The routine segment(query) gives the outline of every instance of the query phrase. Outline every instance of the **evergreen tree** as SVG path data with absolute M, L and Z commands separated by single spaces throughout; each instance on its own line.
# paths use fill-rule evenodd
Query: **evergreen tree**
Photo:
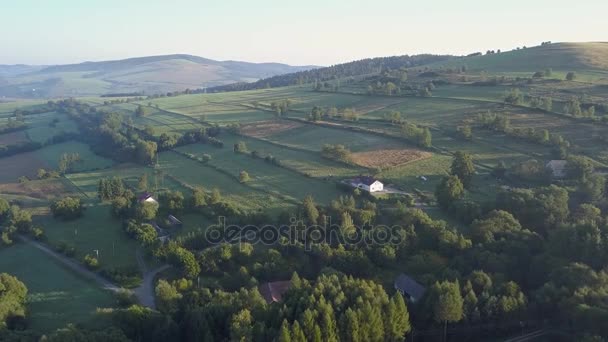
M 308 195 L 304 198 L 303 203 L 303 207 L 305 214 L 305 216 L 309 224 L 317 224 L 319 215 L 319 212 L 317 208 L 313 198 L 311 195 Z
M 460 151 L 455 152 L 453 161 L 451 167 L 451 174 L 457 176 L 461 180 L 464 187 L 468 189 L 471 185 L 472 178 L 475 172 L 475 168 L 472 157 L 470 154 Z
M 403 341 L 407 333 L 412 329 L 409 320 L 409 314 L 404 300 L 400 292 L 397 291 L 390 301 L 387 312 L 387 316 L 385 320 L 386 324 L 386 338 L 390 341 Z
M 293 323 L 291 331 L 291 338 L 292 342 L 307 342 L 307 340 L 297 320 Z
M 290 333 L 289 324 L 286 319 L 283 322 L 279 331 L 279 334 L 277 340 L 279 342 L 291 342 L 291 337 Z

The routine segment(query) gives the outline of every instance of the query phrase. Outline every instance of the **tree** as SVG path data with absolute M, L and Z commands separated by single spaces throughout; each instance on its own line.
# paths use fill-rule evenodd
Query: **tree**
M 248 150 L 245 142 L 241 141 L 240 141 L 233 145 L 233 151 L 236 153 L 246 153 Z
M 575 156 L 573 155 L 568 158 L 565 168 L 566 174 L 569 177 L 582 182 L 586 180 L 589 176 L 593 174 L 594 168 L 592 161 L 588 158 L 584 156 Z
M 0 224 L 6 219 L 9 212 L 10 207 L 9 202 L 4 199 L 5 198 L 0 198 Z
M 471 126 L 467 124 L 467 125 L 460 126 L 458 127 L 458 131 L 462 137 L 463 138 L 466 140 L 471 140 L 472 138 L 472 131 Z
M 136 144 L 136 153 L 137 161 L 143 164 L 152 164 L 156 155 L 157 150 L 157 146 L 156 142 L 151 141 L 139 140 Z
M 214 188 L 212 191 L 209 201 L 212 204 L 216 204 L 220 203 L 222 199 L 221 194 L 218 188 Z
M 292 326 L 291 334 L 291 338 L 292 342 L 307 342 L 306 336 L 305 336 L 303 331 L 302 330 L 298 321 L 295 321 Z
M 439 205 L 445 209 L 449 208 L 451 204 L 460 199 L 464 196 L 464 187 L 462 183 L 458 177 L 454 175 L 449 175 L 451 176 L 444 177 L 441 182 L 437 187 L 435 192 L 435 196 Z
M 463 317 L 463 300 L 460 289 L 459 282 L 454 282 L 445 281 L 441 282 L 437 282 L 432 286 L 431 291 L 432 311 L 434 320 L 437 322 L 444 322 L 444 342 L 447 331 L 447 326 L 448 322 L 459 322 Z
M 138 105 L 138 106 L 135 111 L 136 116 L 142 117 L 148 115 L 148 109 L 141 105 Z
M 307 221 L 309 224 L 314 225 L 312 224 L 317 224 L 319 216 L 319 212 L 317 208 L 313 198 L 311 195 L 308 195 L 304 198 L 303 203 L 303 207 Z
M 139 202 L 136 206 L 135 211 L 135 215 L 138 220 L 142 221 L 146 221 L 151 220 L 155 218 L 159 207 L 158 203 L 152 202 Z
M 576 73 L 574 72 L 568 72 L 566 76 L 566 80 L 571 81 L 575 80 L 576 78 Z
M 192 195 L 192 207 L 197 208 L 201 208 L 206 206 L 207 204 L 207 196 L 205 192 L 202 188 L 198 187 L 193 190 Z
M 404 300 L 400 292 L 398 290 L 390 300 L 387 312 L 385 332 L 386 332 L 386 338 L 390 341 L 403 341 L 407 333 L 412 329 L 409 320 L 409 314 Z
M 251 313 L 248 309 L 244 309 L 233 315 L 230 324 L 230 340 L 234 342 L 239 342 L 252 341 L 252 324 L 253 322 Z
M 354 234 L 358 231 L 357 230 L 350 215 L 347 211 L 344 211 L 341 216 L 340 231 L 341 232 L 343 236 L 349 236 Z
M 85 208 L 81 202 L 80 198 L 72 197 L 66 197 L 61 199 L 53 201 L 50 207 L 52 213 L 54 217 L 59 218 L 66 220 L 72 220 L 81 217 L 83 213 Z
M 284 319 L 280 329 L 277 341 L 280 342 L 291 342 L 291 336 L 289 326 L 289 324 L 286 319 Z
M 18 320 L 23 321 L 25 320 L 26 308 L 25 308 L 28 290 L 24 283 L 15 277 L 6 273 L 0 273 L 0 328 L 4 325 L 10 325 L 10 321 Z
M 145 173 L 139 178 L 137 188 L 140 191 L 147 191 L 148 189 L 148 180 L 147 173 Z
M 179 308 L 179 301 L 183 296 L 178 292 L 176 288 L 167 281 L 161 278 L 156 286 L 155 292 L 158 309 L 160 312 L 168 314 L 173 314 L 177 312 Z
M 323 111 L 321 107 L 315 106 L 314 106 L 311 111 L 310 115 L 309 116 L 309 120 L 314 122 L 318 121 L 322 119 Z
M 465 152 L 459 151 L 455 152 L 453 161 L 451 167 L 451 174 L 458 176 L 465 188 L 470 188 L 473 175 L 475 174 L 475 167 L 471 155 Z
M 250 181 L 251 179 L 248 173 L 244 170 L 242 170 L 239 174 L 239 180 L 241 183 L 245 183 Z

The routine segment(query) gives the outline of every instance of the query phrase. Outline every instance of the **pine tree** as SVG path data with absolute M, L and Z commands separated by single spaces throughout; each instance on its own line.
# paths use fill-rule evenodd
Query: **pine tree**
M 283 320 L 283 322 L 279 332 L 278 340 L 276 341 L 281 342 L 291 342 L 291 338 L 289 326 L 287 320 Z
M 368 301 L 363 308 L 359 313 L 359 319 L 361 323 L 361 331 L 363 331 L 366 337 L 365 336 L 364 340 L 369 341 L 377 341 L 379 342 L 384 341 L 384 326 L 381 313 L 378 307 L 372 306 Z
M 325 302 L 322 296 L 320 306 L 321 332 L 322 333 L 323 341 L 328 342 L 337 342 L 338 340 L 335 317 L 333 309 L 330 304 Z
M 306 220 L 307 218 L 309 224 L 315 224 L 318 222 L 319 212 L 315 204 L 313 197 L 309 195 L 304 198 L 303 203 L 303 207 L 305 212 Z
M 307 340 L 302 330 L 298 321 L 297 320 L 293 323 L 291 331 L 291 338 L 292 342 L 307 342 Z
M 356 228 L 353 222 L 352 218 L 349 213 L 345 211 L 342 214 L 340 227 L 340 231 L 343 235 L 344 236 L 348 236 L 356 233 Z
M 359 319 L 355 311 L 350 308 L 348 308 L 345 313 L 342 317 L 343 322 L 342 325 L 342 335 L 345 339 L 345 340 L 353 342 L 357 342 L 361 341 L 361 332 L 360 328 Z
M 397 292 L 390 300 L 387 312 L 386 323 L 386 336 L 389 341 L 403 341 L 407 333 L 412 329 L 409 320 L 409 314 L 404 300 L 400 292 Z

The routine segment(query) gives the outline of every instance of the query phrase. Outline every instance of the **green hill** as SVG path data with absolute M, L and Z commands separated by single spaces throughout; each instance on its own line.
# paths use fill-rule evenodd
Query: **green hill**
M 93 62 L 66 65 L 48 66 L 0 66 L 0 96 L 13 97 L 52 97 L 101 95 L 111 93 L 122 93 L 143 92 L 148 94 L 216 86 L 238 82 L 253 82 L 261 78 L 310 69 L 315 66 L 293 66 L 276 63 L 253 63 L 234 61 L 218 61 L 190 55 L 179 54 L 173 55 L 142 57 L 111 61 Z
M 504 72 L 531 72 L 550 68 L 563 71 L 608 71 L 608 42 L 591 42 L 589 43 L 556 43 L 498 53 L 477 56 L 459 57 L 447 61 L 431 64 L 429 68 L 449 67 L 456 68 L 466 65 L 469 70 L 473 71 Z

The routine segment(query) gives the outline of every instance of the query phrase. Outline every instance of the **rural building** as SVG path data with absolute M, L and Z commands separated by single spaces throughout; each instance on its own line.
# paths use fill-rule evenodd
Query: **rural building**
M 138 201 L 141 202 L 156 203 L 158 204 L 157 200 L 155 200 L 151 193 L 145 192 L 138 197 Z
M 565 160 L 550 160 L 546 165 L 546 167 L 551 173 L 554 178 L 564 178 L 566 175 L 566 167 L 567 161 Z
M 291 281 L 278 281 L 274 282 L 270 282 L 259 285 L 259 291 L 262 296 L 268 304 L 278 302 L 280 302 L 284 293 L 289 289 L 291 285 Z
M 169 223 L 170 223 L 172 227 L 177 228 L 181 228 L 182 226 L 182 222 L 174 216 L 172 215 L 168 215 L 167 219 Z
M 352 180 L 351 183 L 352 186 L 358 188 L 365 190 L 371 193 L 374 192 L 382 191 L 384 187 L 383 183 L 372 177 L 366 176 L 364 177 L 358 177 Z
M 401 293 L 409 302 L 415 303 L 423 297 L 426 290 L 423 286 L 407 275 L 402 273 L 395 279 L 394 284 L 395 289 Z

